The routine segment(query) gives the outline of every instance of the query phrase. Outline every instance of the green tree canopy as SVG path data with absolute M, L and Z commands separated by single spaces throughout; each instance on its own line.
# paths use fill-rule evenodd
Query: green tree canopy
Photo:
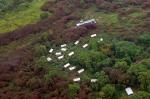
M 116 90 L 114 86 L 109 84 L 107 84 L 107 85 L 103 87 L 101 91 L 104 93 L 105 97 L 105 99 L 114 99 L 116 92 Z
M 141 48 L 137 46 L 133 43 L 126 41 L 119 41 L 121 42 L 116 42 L 114 46 L 115 46 L 115 53 L 118 58 L 121 58 L 128 57 L 128 56 L 132 58 L 130 59 L 132 59 L 139 55 L 141 51 Z

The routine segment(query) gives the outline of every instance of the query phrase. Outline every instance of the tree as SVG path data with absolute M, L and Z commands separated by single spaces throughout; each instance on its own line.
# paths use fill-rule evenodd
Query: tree
M 108 83 L 109 79 L 107 75 L 106 75 L 104 71 L 99 72 L 101 73 L 97 72 L 95 75 L 98 80 L 98 82 L 96 82 L 96 83 L 91 85 L 92 89 L 96 91 L 98 91 Z
M 150 35 L 148 34 L 144 34 L 142 35 L 138 38 L 138 42 L 144 44 L 145 45 L 149 45 L 150 43 Z
M 75 95 L 76 95 L 80 88 L 80 85 L 76 83 L 72 84 L 69 84 L 68 92 L 69 98 L 70 99 L 75 99 Z
M 97 71 L 102 69 L 103 65 L 102 66 L 102 61 L 108 57 L 102 53 L 98 51 L 96 51 L 90 50 L 92 51 L 88 50 L 85 50 L 77 49 L 76 53 L 79 53 L 75 55 L 71 60 L 72 64 L 73 62 L 75 66 L 76 65 L 81 66 L 87 69 L 91 72 L 93 73 Z
M 137 64 L 130 65 L 132 66 L 128 69 L 128 73 L 131 75 L 132 79 L 132 84 L 135 85 L 137 84 L 138 86 L 140 82 L 140 85 L 142 89 L 146 89 L 147 90 L 149 86 L 150 85 L 146 83 L 149 83 L 149 72 L 150 66 L 149 68 L 150 64 L 149 61 L 150 59 L 144 59 L 141 61 Z M 144 85 L 145 84 L 147 85 Z
M 132 64 L 130 68 L 128 69 L 128 73 L 138 76 L 140 72 L 145 72 L 150 69 L 149 65 L 150 66 L 149 60 L 150 62 L 150 59 L 143 59 L 142 61 L 137 64 Z
M 4 0 L 0 0 L 0 12 L 4 10 L 8 9 L 9 3 L 11 1 Z
M 149 99 L 150 97 L 150 93 L 144 91 L 140 91 L 138 92 L 132 96 L 131 95 L 131 99 Z
M 124 58 L 129 56 L 129 58 L 130 56 L 132 60 L 140 54 L 141 50 L 141 48 L 137 46 L 133 43 L 126 41 L 119 41 L 121 42 L 116 42 L 115 45 L 115 53 L 118 58 Z
M 117 61 L 114 66 L 115 68 L 120 69 L 124 71 L 127 71 L 129 67 L 129 66 L 126 61 Z
M 101 92 L 103 92 L 105 97 L 105 99 L 114 99 L 115 95 L 116 95 L 116 91 L 115 87 L 109 84 L 108 84 L 102 88 Z
M 150 92 L 150 70 L 146 72 L 142 72 L 139 74 L 138 81 L 139 79 L 141 89 L 145 90 L 146 91 Z

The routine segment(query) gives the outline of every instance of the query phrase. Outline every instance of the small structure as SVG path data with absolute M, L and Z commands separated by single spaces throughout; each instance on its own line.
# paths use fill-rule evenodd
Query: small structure
M 71 52 L 67 55 L 70 56 L 71 56 L 75 53 L 73 52 Z
M 72 67 L 70 67 L 69 70 L 71 71 L 77 68 L 74 66 Z
M 101 38 L 100 41 L 103 41 L 103 38 Z
M 60 46 L 62 47 L 66 47 L 68 45 L 64 44 L 62 45 Z
M 79 42 L 79 40 L 74 43 L 76 46 Z
M 103 38 L 99 38 L 101 39 L 97 41 L 99 42 L 102 42 L 103 40 Z
M 81 47 L 85 48 L 88 47 L 88 44 L 85 44 Z
M 58 59 L 60 60 L 64 58 L 63 54 L 62 56 L 59 56 Z
M 92 38 L 98 36 L 96 34 L 92 34 L 91 37 Z
M 52 61 L 52 58 L 48 57 L 47 60 L 48 61 Z
M 73 81 L 75 82 L 79 82 L 80 80 L 80 78 L 74 78 Z
M 49 51 L 49 53 L 52 53 L 54 49 L 51 48 Z
M 56 52 L 55 54 L 56 56 L 60 56 L 61 54 L 61 52 Z
M 61 51 L 65 52 L 66 50 L 67 52 L 67 48 L 61 48 Z
M 96 24 L 96 20 L 94 19 L 89 19 L 91 20 L 81 21 L 75 25 L 77 26 L 77 27 L 88 24 Z
M 68 63 L 64 65 L 64 68 L 66 68 L 70 66 L 70 63 Z
M 129 87 L 128 86 L 125 90 L 128 96 L 133 95 L 133 90 Z
M 97 82 L 97 79 L 91 79 L 91 83 L 93 83 Z
M 78 73 L 79 74 L 80 74 L 85 71 L 83 70 L 85 69 L 81 69 L 77 71 Z

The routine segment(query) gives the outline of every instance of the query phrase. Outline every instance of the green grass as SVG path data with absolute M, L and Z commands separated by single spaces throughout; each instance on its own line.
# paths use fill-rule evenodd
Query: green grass
M 90 19 L 92 18 L 96 19 L 97 23 L 103 26 L 108 28 L 112 28 L 114 29 L 119 27 L 130 28 L 134 27 L 134 26 L 140 22 L 142 21 L 136 17 L 141 17 L 143 16 L 143 13 L 139 11 L 140 12 L 135 12 L 131 14 L 129 14 L 126 18 L 125 16 L 124 20 L 119 20 L 119 18 L 118 13 L 114 12 L 106 12 L 108 13 L 101 11 L 98 12 L 96 7 L 94 6 L 90 6 L 92 7 L 84 11 L 82 15 L 84 16 L 81 18 L 88 20 L 86 19 Z M 135 19 L 136 18 L 136 21 Z
M 140 17 L 144 15 L 140 12 L 135 12 L 133 13 L 132 13 L 128 16 L 135 17 Z
M 34 23 L 38 20 L 40 19 L 40 15 L 42 12 L 40 8 L 44 3 L 47 0 L 34 0 L 30 5 L 28 8 L 25 8 L 17 12 L 18 11 L 10 11 L 6 13 L 2 19 L 0 19 L 0 33 L 3 33 L 15 30 L 16 28 L 21 27 L 27 24 Z M 19 9 L 21 9 L 20 7 Z
M 91 8 L 86 10 L 86 11 L 83 12 L 86 14 L 82 14 L 85 16 L 82 18 L 87 19 L 91 19 L 92 18 L 96 19 L 97 23 L 107 25 L 107 26 L 110 25 L 115 24 L 119 22 L 118 19 L 118 14 L 116 13 L 108 13 L 100 12 L 96 12 L 96 8 L 95 7 L 91 7 Z

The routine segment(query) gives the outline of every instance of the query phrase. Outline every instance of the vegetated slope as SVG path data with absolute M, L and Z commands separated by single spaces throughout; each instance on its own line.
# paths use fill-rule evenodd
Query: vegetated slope
M 0 33 L 9 32 L 14 30 L 20 27 L 22 27 L 28 24 L 29 24 L 33 23 L 32 24 L 36 22 L 40 19 L 40 16 L 42 12 L 40 9 L 40 8 L 46 0 L 37 0 L 39 1 L 33 0 L 33 1 L 29 3 L 26 1 L 27 2 L 23 1 L 26 3 L 20 4 L 21 5 L 15 9 L 13 8 L 15 8 L 15 6 L 11 8 L 13 9 L 15 10 L 7 11 L 6 10 L 6 14 L 3 15 L 3 14 L 1 11 L 2 15 L 1 13 L 0 28 Z M 7 1 L 10 2 L 12 1 Z M 18 5 L 19 5 L 19 4 L 15 4 Z M 15 5 L 14 3 L 13 5 Z
M 42 10 L 53 14 L 50 16 L 44 14 L 39 22 L 16 29 L 7 33 L 1 33 L 3 34 L 0 38 L 1 51 L 0 64 L 1 71 L 0 72 L 0 96 L 2 99 L 7 98 L 15 98 L 19 99 L 26 98 L 36 99 L 40 98 L 55 99 L 68 99 L 72 98 L 87 99 L 95 99 L 99 97 L 103 99 L 126 99 L 127 95 L 125 94 L 124 89 L 127 86 L 131 86 L 134 90 L 135 94 L 130 98 L 135 98 L 142 97 L 142 99 L 149 99 L 149 59 L 150 53 L 149 48 L 150 40 L 149 19 L 150 11 L 148 6 L 150 3 L 146 0 L 137 0 L 121 2 L 104 0 L 71 0 L 51 1 L 51 0 L 43 5 Z M 72 82 L 70 75 L 75 76 L 63 70 L 58 66 L 64 64 L 64 62 L 57 63 L 55 59 L 51 64 L 46 61 L 48 51 L 51 47 L 58 49 L 58 45 L 64 43 L 68 43 L 68 47 L 76 51 L 77 54 L 68 61 L 80 68 L 82 65 L 87 71 L 81 76 L 83 81 L 80 84 Z M 97 26 L 93 25 L 74 28 L 75 24 L 81 19 L 90 19 L 95 18 L 97 22 Z M 72 46 L 72 42 L 79 39 L 82 41 L 79 46 L 76 47 Z M 92 77 L 98 78 L 98 82 L 92 85 L 88 80 Z M 90 33 L 97 33 L 99 37 L 92 39 L 88 38 Z M 79 47 L 88 42 L 90 44 L 89 48 L 84 50 Z M 104 42 L 98 43 L 97 41 L 100 37 L 104 38 Z

